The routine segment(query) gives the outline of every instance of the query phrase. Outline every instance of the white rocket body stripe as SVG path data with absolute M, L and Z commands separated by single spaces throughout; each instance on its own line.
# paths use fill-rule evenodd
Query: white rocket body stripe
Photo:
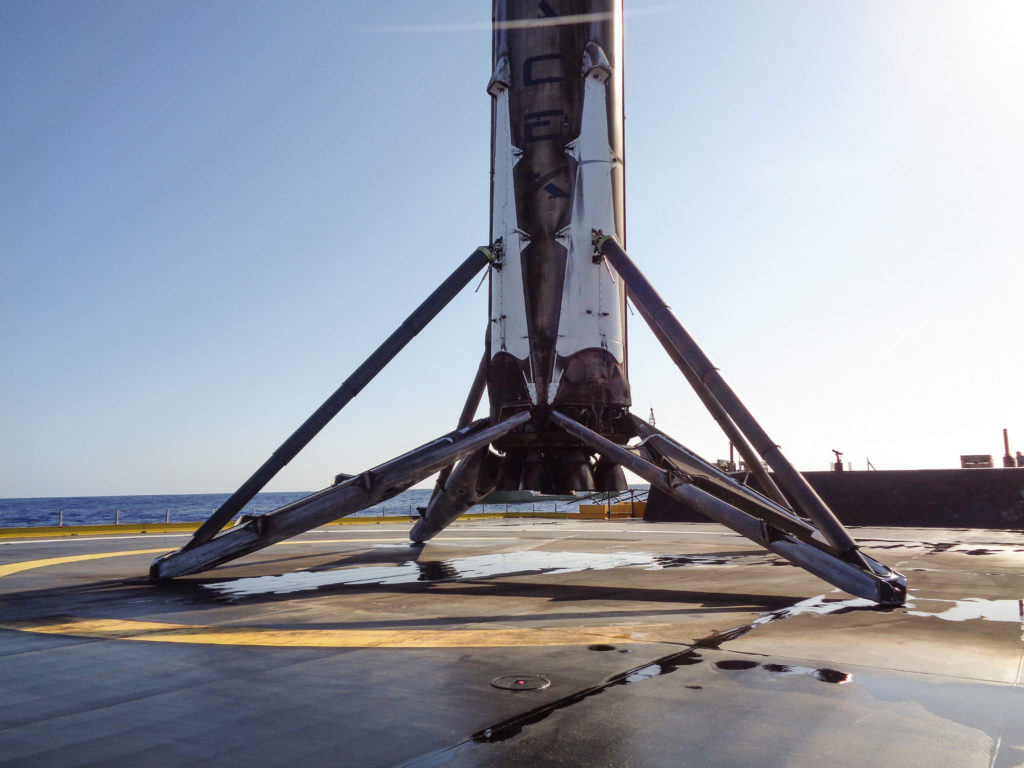
M 512 136 L 508 86 L 500 79 L 507 76 L 508 62 L 504 58 L 496 70 L 490 89 L 495 98 L 494 163 L 494 177 L 492 207 L 492 232 L 496 241 L 500 239 L 502 245 L 500 263 L 491 276 L 491 355 L 503 350 L 519 360 L 530 360 L 521 253 L 528 239 L 518 228 L 513 170 L 522 152 L 513 145 Z M 535 389 L 531 394 L 536 404 Z
M 590 44 L 584 62 L 584 90 L 581 133 L 565 150 L 577 161 L 576 179 L 571 224 L 559 232 L 558 239 L 567 249 L 568 253 L 556 345 L 557 356 L 567 358 L 583 349 L 596 348 L 607 350 L 619 364 L 625 357 L 624 319 L 622 314 L 625 298 L 625 287 L 602 259 L 596 264 L 594 258 L 593 231 L 616 232 L 613 193 L 613 174 L 622 172 L 621 164 L 611 147 L 608 131 L 607 108 L 607 84 L 611 74 L 610 67 L 600 48 Z M 562 369 L 557 365 L 549 388 L 548 403 L 553 401 L 561 379 Z

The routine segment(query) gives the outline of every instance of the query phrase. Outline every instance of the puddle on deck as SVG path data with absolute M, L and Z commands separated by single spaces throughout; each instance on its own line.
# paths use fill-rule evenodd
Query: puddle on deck
M 916 595 L 912 589 L 904 606 L 882 606 L 864 598 L 836 599 L 821 595 L 804 600 L 786 608 L 766 613 L 749 623 L 716 633 L 699 641 L 698 647 L 719 648 L 722 643 L 738 638 L 763 625 L 802 615 L 821 616 L 839 615 L 858 611 L 903 612 L 911 616 L 930 617 L 957 622 L 976 620 L 1020 623 L 1024 641 L 1024 599 L 1000 599 L 966 598 L 959 600 L 950 600 L 927 598 Z
M 1001 599 L 967 598 L 959 600 L 948 600 L 912 597 L 905 604 L 906 613 L 913 616 L 932 617 L 948 621 L 960 622 L 969 621 L 987 621 L 1017 623 L 1021 629 L 1021 639 L 1024 643 L 1024 599 Z
M 1024 552 L 1024 548 L 1019 544 L 988 542 L 936 542 L 871 538 L 859 538 L 858 544 L 861 548 L 876 550 L 898 550 L 923 551 L 929 554 L 947 553 L 974 556 L 1003 555 Z
M 223 596 L 234 598 L 273 594 L 286 594 L 342 585 L 388 585 L 534 574 L 554 575 L 626 567 L 640 567 L 650 571 L 670 568 L 770 564 L 775 560 L 774 556 L 759 553 L 738 555 L 716 554 L 669 555 L 646 552 L 610 552 L 528 551 L 477 555 L 443 560 L 411 560 L 396 565 L 352 567 L 321 571 L 301 571 L 286 574 L 244 578 L 205 584 L 204 588 Z

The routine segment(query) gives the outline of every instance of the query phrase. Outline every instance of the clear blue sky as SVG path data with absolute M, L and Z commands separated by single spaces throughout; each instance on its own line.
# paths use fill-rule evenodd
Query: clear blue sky
M 487 239 L 490 43 L 488 2 L 180 2 L 3 0 L 0 6 L 0 497 L 230 491 L 237 487 L 455 265 Z M 1024 79 L 1024 2 L 655 2 L 627 2 L 626 63 L 628 242 L 630 251 L 776 441 L 801 469 L 826 469 L 835 447 L 861 468 L 954 467 L 961 453 L 1002 454 L 1001 428 L 1009 427 L 1014 450 L 1024 450 Z M 478 359 L 486 317 L 486 294 L 468 289 L 271 485 L 271 491 L 323 488 L 336 472 L 362 470 L 452 428 Z M 726 455 L 728 445 L 636 316 L 630 338 L 634 409 L 712 460 Z

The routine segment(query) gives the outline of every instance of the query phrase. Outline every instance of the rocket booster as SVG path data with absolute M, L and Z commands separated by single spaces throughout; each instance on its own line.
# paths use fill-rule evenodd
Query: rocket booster
M 539 415 L 554 407 L 615 442 L 624 443 L 632 433 L 627 412 L 630 401 L 627 367 L 624 284 L 604 260 L 595 257 L 594 230 L 614 235 L 624 243 L 622 0 L 493 0 L 493 73 L 487 88 L 492 99 L 491 240 L 495 261 L 491 274 L 488 390 L 492 416 L 499 419 L 528 408 Z M 620 468 L 591 464 L 590 457 L 561 432 L 539 426 L 507 436 L 497 447 L 507 453 L 499 488 L 559 491 L 625 488 Z
M 150 574 L 156 580 L 201 571 L 384 500 L 440 470 L 434 493 L 409 535 L 413 542 L 424 543 L 494 491 L 597 492 L 625 490 L 624 465 L 648 481 L 667 503 L 694 510 L 848 592 L 890 606 L 905 602 L 906 578 L 860 552 L 853 538 L 754 418 L 624 250 L 622 0 L 493 0 L 493 58 L 488 90 L 492 105 L 491 247 L 477 249 L 201 527 L 185 546 L 154 561 Z M 485 350 L 455 431 L 355 476 L 345 475 L 334 486 L 224 531 L 223 527 L 486 263 L 490 265 L 489 317 Z M 627 283 L 640 314 L 745 460 L 766 494 L 749 488 L 631 414 L 627 364 L 625 305 Z M 472 422 L 486 385 L 490 400 L 490 418 Z M 633 435 L 644 438 L 631 450 L 625 445 Z M 774 480 L 761 465 L 762 460 L 774 470 Z

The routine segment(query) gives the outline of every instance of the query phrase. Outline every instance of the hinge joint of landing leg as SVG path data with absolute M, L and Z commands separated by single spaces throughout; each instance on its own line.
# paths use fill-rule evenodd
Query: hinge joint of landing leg
M 594 250 L 592 257 L 593 264 L 599 264 L 603 261 L 604 257 L 601 251 L 601 246 L 603 243 L 605 236 L 603 232 L 599 229 L 592 229 L 592 243 Z
M 239 526 L 246 525 L 252 532 L 261 537 L 266 534 L 268 526 L 268 520 L 266 515 L 248 514 L 240 516 L 236 525 Z
M 760 520 L 761 534 L 765 546 L 766 546 L 773 542 L 786 538 L 786 533 L 771 525 L 766 520 Z
M 879 563 L 866 556 L 860 551 L 856 545 L 841 553 L 842 558 L 854 565 L 882 578 L 886 577 L 893 572 L 889 567 Z
M 488 253 L 490 265 L 495 270 L 500 271 L 503 265 L 504 259 L 504 242 L 503 237 L 499 237 L 489 248 Z
M 690 484 L 692 481 L 692 477 L 677 470 L 673 469 L 666 469 L 665 472 L 666 479 L 670 487 L 676 488 L 682 485 Z

